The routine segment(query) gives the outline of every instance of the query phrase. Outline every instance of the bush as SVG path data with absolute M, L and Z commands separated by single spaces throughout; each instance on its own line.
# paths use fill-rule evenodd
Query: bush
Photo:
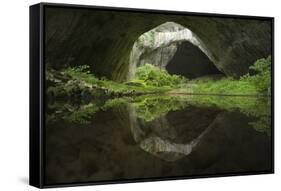
M 266 91 L 270 92 L 271 84 L 271 56 L 266 57 L 268 58 L 263 58 L 256 61 L 253 65 L 248 68 L 252 71 L 253 71 L 254 75 L 247 74 L 242 77 L 241 78 L 240 80 L 244 81 L 248 81 L 254 85 L 260 92 L 266 92 Z
M 172 87 L 177 86 L 183 83 L 187 83 L 187 79 L 181 76 L 177 75 L 170 75 L 166 70 L 162 70 L 150 64 L 144 64 L 146 65 L 137 68 L 135 80 L 143 81 L 145 84 L 146 85 L 160 87 L 164 86 L 168 86 Z

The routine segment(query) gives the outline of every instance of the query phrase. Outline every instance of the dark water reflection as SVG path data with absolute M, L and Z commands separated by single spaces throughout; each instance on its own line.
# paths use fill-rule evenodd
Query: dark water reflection
M 203 175 L 210 174 L 265 171 L 271 170 L 271 104 L 269 98 L 196 96 L 174 96 L 145 96 L 134 98 L 120 98 L 109 100 L 96 100 L 88 103 L 56 102 L 48 104 L 46 128 L 46 175 L 45 179 L 47 184 L 92 181 L 178 176 Z

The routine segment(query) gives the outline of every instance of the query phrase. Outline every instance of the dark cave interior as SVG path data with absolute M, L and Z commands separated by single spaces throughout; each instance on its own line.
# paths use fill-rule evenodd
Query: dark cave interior
M 178 46 L 178 48 L 175 54 L 171 60 L 169 62 L 166 67 L 167 71 L 171 74 L 175 74 L 184 76 L 188 78 L 189 79 L 197 78 L 202 76 L 211 75 L 224 74 L 216 68 L 216 67 L 209 59 L 199 48 L 188 42 L 181 42 Z

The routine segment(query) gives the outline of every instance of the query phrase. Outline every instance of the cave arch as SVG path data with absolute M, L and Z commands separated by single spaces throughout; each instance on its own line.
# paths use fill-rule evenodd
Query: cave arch
M 136 68 L 143 65 L 147 63 L 151 64 L 161 69 L 165 69 L 172 74 L 179 74 L 183 75 L 187 77 L 198 77 L 198 76 L 216 73 L 217 74 L 221 74 L 221 72 L 214 64 L 216 61 L 211 52 L 201 40 L 192 31 L 185 27 L 181 25 L 174 22 L 166 22 L 143 34 L 136 40 L 134 44 L 130 54 L 130 59 L 127 80 L 129 80 L 133 78 L 135 74 Z M 183 59 L 191 59 L 191 62 L 198 61 L 195 63 L 191 64 L 186 60 Z M 191 73 L 195 71 L 200 72 L 196 75 Z M 184 53 L 189 51 L 189 54 L 184 55 Z M 183 72 L 182 69 L 187 70 Z M 183 65 L 187 65 L 184 68 Z M 191 58 L 194 56 L 193 60 Z M 193 70 L 188 71 L 189 69 Z
M 127 80 L 129 67 L 131 67 L 130 56 L 131 58 L 132 48 L 140 36 L 150 30 L 168 21 L 172 21 L 179 24 L 188 29 L 199 38 L 204 43 L 214 59 L 215 66 L 227 76 L 237 78 L 249 72 L 249 66 L 253 64 L 257 59 L 265 57 L 271 54 L 272 40 L 272 25 L 271 20 L 267 20 L 240 18 L 233 19 L 222 17 L 206 17 L 191 15 L 181 15 L 148 13 L 135 13 L 123 11 L 110 12 L 106 10 L 94 11 L 75 9 L 47 8 L 46 11 L 45 58 L 45 62 L 48 68 L 59 70 L 69 66 L 89 65 L 92 73 L 98 76 L 104 76 L 114 81 L 123 82 Z

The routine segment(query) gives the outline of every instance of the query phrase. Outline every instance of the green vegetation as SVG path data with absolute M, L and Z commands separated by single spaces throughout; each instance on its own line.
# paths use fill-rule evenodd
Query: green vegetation
M 212 94 L 235 95 L 253 95 L 266 94 L 270 94 L 271 80 L 271 58 L 270 55 L 267 59 L 263 58 L 258 60 L 251 66 L 249 68 L 253 73 L 253 75 L 247 74 L 243 76 L 238 80 L 229 77 L 219 80 L 195 80 L 190 83 L 194 83 L 194 93 L 203 94 L 201 93 L 208 94 Z
M 251 97 L 231 96 L 193 96 L 192 104 L 199 107 L 214 107 L 225 110 L 230 112 L 239 111 L 247 116 L 253 120 L 248 124 L 251 126 L 258 132 L 263 132 L 270 136 L 271 132 L 271 99 L 266 97 L 257 97 L 249 96 Z
M 66 121 L 68 121 L 70 123 L 87 124 L 91 123 L 89 121 L 99 109 L 95 103 L 90 103 L 88 104 L 83 106 L 76 110 L 70 111 L 68 115 L 65 115 L 61 118 L 64 119 Z
M 69 103 L 60 102 L 56 102 L 48 105 L 48 109 L 51 111 L 47 111 L 47 123 L 50 122 L 55 122 L 61 120 L 65 121 L 69 123 L 80 124 L 89 124 L 90 122 L 89 120 L 94 116 L 96 112 L 100 110 L 96 103 L 79 104 Z
M 189 81 L 182 76 L 176 75 L 170 75 L 166 70 L 162 70 L 152 65 L 148 64 L 137 68 L 135 79 L 133 79 L 130 83 L 138 84 L 140 86 L 163 87 L 167 87 L 173 90 L 169 93 L 177 93 L 200 94 L 207 94 L 230 95 L 253 95 L 270 94 L 271 80 L 271 59 L 270 55 L 267 59 L 263 58 L 256 61 L 249 69 L 253 74 L 247 74 L 243 76 L 238 80 L 230 77 L 219 79 L 221 80 L 215 80 L 210 78 L 206 79 L 197 79 Z
M 168 112 L 180 110 L 190 107 L 190 106 L 204 108 L 215 108 L 219 109 L 223 111 L 233 112 L 238 111 L 244 114 L 250 118 L 252 122 L 249 122 L 249 125 L 259 132 L 263 132 L 270 136 L 271 130 L 271 104 L 270 99 L 266 98 L 251 97 L 227 96 L 204 96 L 206 95 L 198 96 L 200 95 L 192 96 L 193 95 L 188 96 L 184 95 L 173 96 L 163 95 L 165 96 L 156 95 L 154 96 L 142 96 L 130 101 L 135 109 L 137 117 L 147 122 L 152 121 L 162 116 L 165 116 Z
M 211 80 L 205 81 L 201 81 L 199 80 L 194 82 L 194 93 L 203 94 L 207 94 L 236 95 L 254 95 L 258 94 L 258 92 L 256 86 L 248 81 L 242 80 L 237 80 L 230 78 L 226 78 L 219 80 L 215 81 Z
M 133 81 L 141 82 L 142 84 L 150 86 L 159 87 L 167 86 L 170 87 L 177 87 L 182 84 L 185 83 L 187 83 L 187 79 L 181 76 L 177 75 L 170 75 L 166 70 L 162 70 L 150 64 L 146 64 L 142 66 L 137 68 L 135 79 Z
M 250 125 L 257 131 L 262 133 L 266 133 L 269 136 L 271 136 L 271 116 L 265 115 L 267 116 L 262 116 L 255 121 L 249 122 L 249 126 Z
M 85 65 L 81 65 L 83 66 L 74 67 L 72 68 L 70 67 L 66 69 L 66 70 L 61 73 L 64 74 L 74 79 L 78 79 L 90 84 L 95 84 L 99 82 L 99 79 L 95 77 L 95 76 L 91 74 L 89 70 L 89 66 Z
M 137 117 L 146 121 L 147 122 L 152 121 L 155 119 L 165 115 L 170 111 L 174 111 L 178 110 L 183 109 L 188 105 L 176 97 L 166 96 L 142 96 L 135 99 L 132 104 L 133 106 L 136 110 Z
M 130 81 L 121 83 L 109 80 L 103 77 L 99 78 L 89 71 L 89 66 L 81 66 L 72 68 L 68 68 L 63 71 L 48 70 L 46 74 L 47 82 L 47 98 L 63 98 L 64 102 L 57 102 L 53 105 L 47 107 L 52 111 L 47 113 L 47 122 L 54 122 L 63 120 L 69 123 L 80 124 L 89 124 L 97 112 L 119 107 L 130 104 L 136 110 L 136 117 L 146 122 L 152 121 L 172 111 L 180 110 L 191 106 L 200 107 L 215 107 L 222 110 L 232 112 L 237 110 L 253 119 L 249 124 L 259 132 L 264 132 L 270 135 L 271 111 L 271 104 L 269 99 L 255 96 L 250 97 L 230 96 L 209 96 L 191 95 L 187 96 L 186 94 L 206 94 L 229 95 L 269 95 L 271 84 L 271 56 L 267 58 L 259 59 L 250 68 L 250 74 L 243 75 L 240 79 L 224 78 L 218 80 L 206 78 L 190 80 L 178 75 L 170 75 L 166 70 L 162 70 L 152 65 L 148 64 L 137 68 L 136 74 L 135 78 Z M 76 100 L 85 100 L 85 98 L 89 98 L 87 103 L 69 104 L 73 97 Z
M 48 71 L 47 80 L 51 85 L 48 86 L 47 93 L 49 97 L 53 96 L 58 97 L 72 97 L 73 95 L 80 96 L 84 93 L 95 97 L 98 96 L 119 97 L 122 96 L 132 96 L 146 94 L 166 92 L 172 88 L 169 86 L 154 86 L 149 83 L 145 83 L 141 80 L 136 79 L 130 82 L 122 83 L 115 82 L 107 79 L 103 77 L 99 79 L 95 75 L 90 73 L 89 66 L 80 66 L 78 67 L 68 68 L 63 71 L 58 73 L 55 76 L 50 74 Z M 68 79 L 66 81 L 62 82 L 60 78 Z
M 270 93 L 271 85 L 271 56 L 266 57 L 268 58 L 263 58 L 256 61 L 253 66 L 250 66 L 250 71 L 251 69 L 254 73 L 254 75 L 246 74 L 246 75 L 241 77 L 241 80 L 244 81 L 248 82 L 254 85 L 259 92 L 266 92 Z
M 50 105 L 47 107 L 53 111 L 51 112 L 47 112 L 47 122 L 54 122 L 62 120 L 72 124 L 90 124 L 96 113 L 98 112 L 129 105 L 135 110 L 136 117 L 146 122 L 149 122 L 166 115 L 170 112 L 184 109 L 189 107 L 210 108 L 216 108 L 224 111 L 233 112 L 238 111 L 248 116 L 251 120 L 248 124 L 259 132 L 263 132 L 270 136 L 271 130 L 271 104 L 270 99 L 267 98 L 231 96 L 212 96 L 198 95 L 194 96 L 190 95 L 189 96 L 185 95 L 172 96 L 166 95 L 149 95 L 151 96 L 143 95 L 145 96 L 130 97 L 126 97 L 110 99 L 100 102 L 93 101 L 93 102 L 83 104 L 75 104 L 56 102 L 56 104 Z
M 234 79 L 229 77 L 218 80 L 212 79 L 210 78 L 189 80 L 182 76 L 169 74 L 166 70 L 160 69 L 150 64 L 146 64 L 137 68 L 135 78 L 130 81 L 122 83 L 109 80 L 103 77 L 102 78 L 98 78 L 89 71 L 89 66 L 81 66 L 72 68 L 68 68 L 63 71 L 55 73 L 52 71 L 47 73 L 48 88 L 46 93 L 50 96 L 61 97 L 93 96 L 92 97 L 106 96 L 111 97 L 132 96 L 136 96 L 148 94 L 171 93 L 190 94 L 206 94 L 229 95 L 263 95 L 270 94 L 271 80 L 271 56 L 257 60 L 250 68 L 251 74 L 247 74 L 238 79 Z
M 125 105 L 131 102 L 133 98 L 125 97 L 121 97 L 123 98 L 116 98 L 107 100 L 100 108 L 101 110 L 105 111 L 112 108 L 118 107 L 122 105 Z

